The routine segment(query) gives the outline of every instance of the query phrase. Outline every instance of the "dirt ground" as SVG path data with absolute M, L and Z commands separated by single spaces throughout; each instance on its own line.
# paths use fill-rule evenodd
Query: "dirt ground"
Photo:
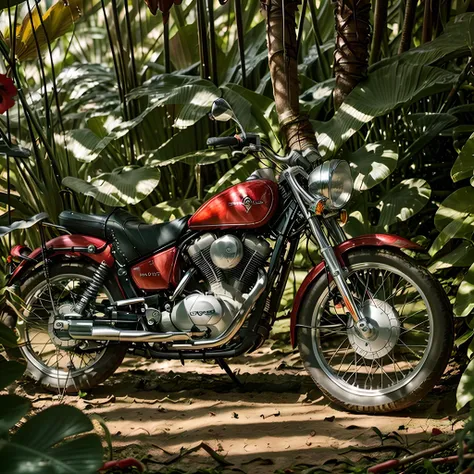
M 227 472 L 235 471 L 256 474 L 280 472 L 302 472 L 312 466 L 320 466 L 321 470 L 312 472 L 348 472 L 352 462 L 367 465 L 379 459 L 425 448 L 428 442 L 442 441 L 460 426 L 455 416 L 455 381 L 448 377 L 422 402 L 406 411 L 388 416 L 371 416 L 348 413 L 331 404 L 315 386 L 302 367 L 296 352 L 270 348 L 270 342 L 256 353 L 230 361 L 232 369 L 238 371 L 243 388 L 239 389 L 219 367 L 211 363 L 191 362 L 183 366 L 177 361 L 151 361 L 138 358 L 127 358 L 120 370 L 103 385 L 82 396 L 67 396 L 64 401 L 104 418 L 111 433 L 115 454 L 119 458 L 133 456 L 144 461 L 150 472 L 165 472 L 166 468 L 179 468 L 186 472 L 194 472 L 199 468 L 220 468 Z M 29 396 L 36 410 L 58 402 L 58 396 L 38 392 L 38 386 L 25 382 L 17 389 Z M 223 458 L 211 456 L 204 448 L 175 459 L 182 450 L 198 446 L 202 441 Z

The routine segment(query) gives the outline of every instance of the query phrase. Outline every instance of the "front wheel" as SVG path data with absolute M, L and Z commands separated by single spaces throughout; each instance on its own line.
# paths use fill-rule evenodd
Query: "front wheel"
M 451 307 L 446 295 L 438 281 L 425 269 L 417 265 L 408 256 L 383 249 L 365 249 L 351 252 L 347 258 L 347 282 L 364 315 L 373 328 L 369 335 L 360 332 L 344 307 L 344 303 L 334 282 L 328 283 L 326 276 L 318 279 L 308 291 L 301 305 L 297 325 L 297 335 L 300 353 L 306 368 L 313 379 L 326 396 L 336 403 L 351 411 L 379 413 L 400 410 L 414 404 L 429 392 L 442 375 L 450 357 L 453 343 L 453 323 Z

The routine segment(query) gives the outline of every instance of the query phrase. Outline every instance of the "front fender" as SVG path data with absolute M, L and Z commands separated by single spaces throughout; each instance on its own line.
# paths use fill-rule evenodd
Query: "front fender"
M 356 237 L 346 241 L 334 248 L 335 253 L 339 260 L 343 263 L 343 255 L 350 250 L 355 248 L 372 247 L 383 247 L 403 249 L 411 249 L 421 251 L 425 250 L 421 246 L 405 238 L 389 234 L 369 234 Z M 325 263 L 321 262 L 309 272 L 296 294 L 290 319 L 290 334 L 292 346 L 296 347 L 296 327 L 300 306 L 308 289 L 313 282 L 316 281 L 325 270 Z
M 111 251 L 111 246 L 105 241 L 101 239 L 89 236 L 81 235 L 62 235 L 51 240 L 46 243 L 47 254 L 48 258 L 53 258 L 58 255 L 81 256 L 100 264 L 103 260 L 111 268 L 114 264 L 114 258 Z M 22 277 L 28 269 L 36 265 L 37 261 L 41 259 L 42 247 L 36 249 L 29 255 L 29 259 L 21 262 L 12 274 L 9 280 L 8 285 L 12 284 L 16 280 Z M 97 250 L 96 254 L 83 251 L 75 251 L 70 248 L 74 247 L 81 248 L 86 248 L 92 245 L 95 246 Z

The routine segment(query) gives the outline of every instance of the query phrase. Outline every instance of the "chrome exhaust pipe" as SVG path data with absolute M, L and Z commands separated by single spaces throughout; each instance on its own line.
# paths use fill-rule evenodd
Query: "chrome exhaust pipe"
M 203 332 L 171 332 L 161 333 L 139 330 L 118 329 L 113 327 L 101 326 L 94 326 L 92 321 L 68 321 L 56 320 L 54 324 L 55 329 L 64 331 L 67 330 L 70 337 L 77 340 L 94 340 L 130 342 L 161 342 L 184 341 L 190 340 L 194 337 L 202 337 L 207 333 Z
M 100 340 L 105 340 L 127 342 L 145 342 L 150 343 L 159 342 L 182 341 L 190 340 L 193 337 L 205 336 L 205 332 L 185 333 L 181 332 L 163 333 L 159 333 L 147 331 L 129 330 L 120 329 L 109 327 L 93 327 L 90 335 L 82 334 L 74 334 L 70 329 L 69 334 L 75 339 Z
M 113 327 L 99 326 L 94 326 L 92 321 L 56 320 L 54 324 L 56 330 L 67 330 L 69 334 L 73 339 L 82 340 L 93 340 L 129 342 L 160 343 L 180 341 L 190 341 L 189 343 L 183 344 L 172 344 L 169 349 L 182 350 L 199 350 L 219 347 L 230 341 L 237 333 L 240 329 L 250 313 L 256 302 L 266 288 L 267 282 L 267 278 L 266 273 L 259 268 L 257 281 L 231 323 L 227 329 L 215 339 L 193 340 L 192 337 L 205 337 L 206 331 L 196 332 L 171 332 L 161 333 L 139 330 L 118 329 Z M 123 300 L 130 304 L 129 300 Z

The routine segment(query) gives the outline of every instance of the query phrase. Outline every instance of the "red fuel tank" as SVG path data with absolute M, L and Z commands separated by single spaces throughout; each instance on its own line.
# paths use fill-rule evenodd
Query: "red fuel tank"
M 274 214 L 278 203 L 278 186 L 275 182 L 268 180 L 253 180 L 237 184 L 221 192 L 202 205 L 191 218 L 188 223 L 189 229 L 198 230 L 225 229 L 242 227 L 250 229 L 260 227 L 266 224 Z
M 138 288 L 146 291 L 168 289 L 173 284 L 174 286 L 177 282 L 179 273 L 179 266 L 177 262 L 177 248 L 172 248 L 158 253 L 133 266 L 131 270 L 132 279 Z

